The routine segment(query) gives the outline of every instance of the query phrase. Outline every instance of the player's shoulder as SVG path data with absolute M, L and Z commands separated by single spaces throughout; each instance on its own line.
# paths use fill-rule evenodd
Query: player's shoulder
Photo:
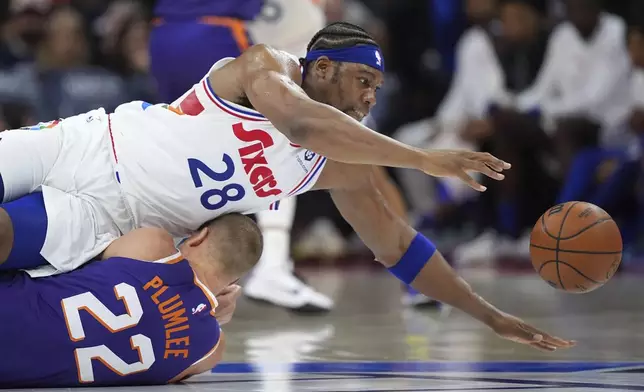
M 275 48 L 265 44 L 256 44 L 245 51 L 239 58 L 243 60 L 247 68 L 252 71 L 270 69 L 278 71 L 284 71 L 290 73 L 294 71 L 300 72 L 300 63 L 298 57 L 284 51 Z
M 622 18 L 616 15 L 605 12 L 600 15 L 599 26 L 599 30 L 594 39 L 603 44 L 612 45 L 623 44 L 626 31 L 626 24 Z M 554 28 L 550 40 L 555 43 L 561 46 L 562 50 L 567 50 L 567 44 L 571 41 L 580 41 L 580 36 L 571 21 L 564 21 Z
M 255 44 L 245 51 L 240 57 L 248 57 L 256 59 L 274 59 L 279 61 L 283 61 L 292 63 L 299 64 L 299 60 L 298 57 L 290 53 L 276 48 L 267 44 Z
M 157 228 L 146 227 L 136 229 L 122 236 L 109 245 L 103 254 L 103 259 L 117 257 L 121 257 L 146 261 L 155 261 L 169 257 L 177 253 L 173 237 L 165 230 Z
M 474 26 L 466 30 L 458 41 L 457 46 L 460 50 L 465 51 L 484 46 L 486 47 L 490 45 L 491 41 L 489 34 L 482 28 L 478 26 Z
M 604 37 L 606 41 L 610 41 L 610 44 L 620 44 L 624 45 L 626 41 L 625 41 L 624 37 L 626 36 L 627 26 L 625 21 L 620 17 L 616 15 L 609 13 L 603 13 L 600 20 L 602 32 Z
M 563 22 L 554 27 L 551 34 L 550 41 L 552 43 L 557 43 L 562 40 L 573 39 L 575 38 L 577 33 L 575 27 L 571 22 L 567 21 L 563 21 Z

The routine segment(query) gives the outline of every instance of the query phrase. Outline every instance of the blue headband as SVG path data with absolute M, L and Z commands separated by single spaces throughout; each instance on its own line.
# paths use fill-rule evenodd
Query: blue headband
M 331 49 L 325 49 L 315 50 L 308 52 L 305 59 L 306 63 L 317 60 L 319 58 L 325 56 L 334 61 L 356 63 L 366 65 L 385 73 L 384 59 L 379 47 L 371 45 L 361 45 L 347 48 Z

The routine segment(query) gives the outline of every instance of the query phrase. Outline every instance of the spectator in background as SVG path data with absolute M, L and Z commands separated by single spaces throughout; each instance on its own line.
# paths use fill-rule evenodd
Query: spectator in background
M 636 69 L 634 70 L 632 84 L 632 89 L 633 103 L 630 114 L 629 123 L 632 131 L 636 134 L 640 136 L 640 140 L 644 142 L 644 15 L 640 16 L 641 21 L 636 22 L 631 26 L 628 37 L 628 48 L 632 62 Z
M 100 107 L 110 111 L 129 98 L 122 79 L 117 75 L 103 68 L 91 65 L 87 31 L 87 27 L 82 17 L 75 9 L 63 6 L 52 11 L 45 25 L 45 34 L 38 47 L 34 64 L 20 64 L 0 74 L 0 101 L 20 103 L 31 107 L 34 120 L 42 121 L 71 116 Z
M 154 10 L 154 18 L 149 46 L 151 61 L 151 71 L 157 83 L 160 98 L 163 102 L 172 103 L 192 88 L 194 84 L 199 82 L 215 63 L 225 57 L 237 57 L 252 44 L 246 28 L 246 22 L 254 20 L 261 12 L 263 0 L 194 0 L 187 2 L 172 0 L 157 0 Z
M 639 138 L 640 154 L 640 167 L 644 166 L 644 161 L 641 151 L 644 150 L 644 14 L 640 13 L 644 10 L 634 7 L 634 11 L 639 11 L 641 12 L 633 12 L 637 19 L 631 23 L 628 36 L 628 47 L 631 60 L 635 68 L 633 74 L 631 94 L 632 92 L 632 103 L 629 120 L 629 124 L 631 131 Z M 637 218 L 639 221 L 635 228 L 640 234 L 644 233 L 644 201 L 641 189 L 639 195 L 639 212 Z M 632 248 L 636 253 L 641 255 L 644 251 L 643 243 L 640 241 Z
M 128 100 L 128 98 L 123 80 L 113 73 L 101 67 L 91 66 L 90 51 L 87 34 L 88 30 L 81 15 L 74 8 L 64 7 L 54 11 L 48 20 L 46 27 L 46 36 L 39 49 L 35 72 L 38 94 L 34 97 L 38 120 L 47 120 L 67 117 L 103 106 L 108 111 L 114 110 L 120 103 Z
M 108 68 L 124 79 L 129 100 L 142 100 L 148 102 L 158 101 L 155 81 L 149 73 L 150 63 L 148 48 L 149 36 L 149 24 L 141 7 L 136 3 L 129 1 L 116 1 L 109 6 L 107 10 L 97 21 L 97 25 L 102 37 L 102 49 Z
M 555 152 L 560 167 L 558 175 L 564 180 L 564 186 L 558 193 L 557 201 L 586 200 L 604 208 L 616 217 L 612 208 L 624 205 L 630 192 L 622 188 L 633 159 L 628 147 L 636 144 L 628 126 L 632 99 L 631 92 L 631 65 L 625 44 L 626 26 L 621 18 L 602 11 L 600 0 L 566 0 L 567 19 L 556 28 L 549 43 L 546 61 L 537 81 L 530 91 L 519 97 L 518 106 L 523 109 L 538 108 L 546 130 L 554 142 Z
M 544 1 L 532 0 L 502 0 L 500 10 L 501 34 L 494 42 L 494 56 L 498 64 L 501 84 L 497 94 L 486 102 L 484 128 L 487 132 L 469 132 L 464 135 L 487 151 L 505 156 L 513 165 L 512 173 L 508 173 L 502 184 L 485 183 L 490 190 L 479 198 L 479 207 L 476 211 L 475 220 L 482 234 L 470 242 L 464 243 L 456 249 L 455 256 L 459 262 L 466 263 L 482 260 L 491 260 L 490 256 L 519 256 L 525 245 L 521 235 L 524 228 L 531 227 L 542 211 L 552 203 L 557 185 L 548 174 L 542 156 L 550 150 L 550 142 L 539 125 L 538 118 L 506 109 L 512 103 L 512 97 L 528 89 L 537 77 L 544 62 L 549 33 L 543 26 L 547 8 Z
M 44 34 L 44 28 L 48 14 L 51 10 L 52 4 L 50 0 L 9 0 L 9 10 L 8 19 L 2 27 L 2 34 L 0 42 L 0 68 L 9 68 L 21 62 L 32 61 L 35 59 L 35 54 L 39 44 Z
M 478 139 L 486 137 L 490 132 L 490 124 L 485 120 L 486 109 L 490 101 L 502 92 L 503 80 L 499 65 L 494 53 L 492 25 L 497 13 L 497 0 L 467 0 L 466 10 L 471 26 L 459 40 L 456 50 L 456 69 L 448 94 L 439 106 L 436 116 L 409 123 L 398 129 L 393 136 L 402 142 L 422 148 L 441 149 L 478 149 Z M 409 201 L 411 212 L 411 219 L 415 226 L 428 227 L 437 227 L 455 217 L 455 209 L 476 193 L 449 179 L 430 178 L 408 170 L 397 170 L 397 174 Z M 403 302 L 408 305 L 417 306 L 435 305 L 434 301 L 410 288 Z M 417 86 L 422 78 L 417 74 L 415 82 Z
M 34 124 L 35 122 L 31 108 L 24 104 L 17 102 L 10 102 L 0 105 L 0 132 L 11 129 L 16 129 L 26 125 L 27 124 Z
M 471 26 L 460 39 L 456 51 L 456 69 L 449 91 L 439 107 L 436 116 L 407 124 L 399 129 L 393 136 L 403 142 L 425 148 L 444 148 L 477 149 L 480 140 L 488 136 L 491 131 L 490 125 L 485 116 L 488 103 L 501 92 L 503 87 L 503 79 L 500 66 L 494 52 L 494 39 L 491 30 L 497 11 L 495 0 L 468 0 L 467 5 L 467 13 Z M 412 211 L 412 219 L 417 220 L 423 215 L 433 221 L 442 221 L 441 216 L 473 194 L 469 190 L 452 181 L 444 179 L 433 179 L 408 170 L 399 170 L 397 174 L 407 194 Z
M 516 100 L 511 98 L 492 111 L 497 137 L 492 140 L 491 152 L 513 163 L 513 170 L 497 188 L 496 204 L 500 229 L 498 234 L 480 237 L 465 248 L 472 255 L 494 249 L 517 255 L 528 255 L 529 231 L 519 232 L 529 228 L 548 205 L 549 176 L 545 175 L 542 157 L 549 153 L 559 167 L 553 174 L 565 184 L 558 197 L 559 201 L 586 199 L 589 183 L 595 179 L 595 171 L 603 161 L 595 154 L 588 160 L 577 160 L 573 168 L 572 163 L 580 151 L 601 146 L 614 146 L 628 142 L 626 123 L 629 105 L 629 63 L 624 43 L 625 25 L 618 17 L 602 12 L 600 0 L 565 0 L 567 19 L 555 28 L 548 41 L 544 62 L 534 83 L 523 92 L 515 91 Z M 516 239 L 514 248 L 499 246 L 505 238 Z M 546 190 L 539 204 L 534 203 L 535 192 Z M 520 203 L 533 209 L 522 211 Z M 531 116 L 539 121 L 530 120 Z
M 616 16 L 601 11 L 601 0 L 565 0 L 568 20 L 557 26 L 549 42 L 545 63 L 537 80 L 530 90 L 518 97 L 518 107 L 523 110 L 538 109 L 548 130 L 556 139 L 563 173 L 567 173 L 573 155 L 585 146 L 612 145 L 625 143 L 629 140 L 625 136 L 630 96 L 629 92 L 630 64 L 624 40 L 626 29 L 624 21 Z

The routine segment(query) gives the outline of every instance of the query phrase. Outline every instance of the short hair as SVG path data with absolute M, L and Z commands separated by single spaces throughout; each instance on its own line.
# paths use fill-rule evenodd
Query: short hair
M 250 217 L 236 213 L 219 216 L 201 227 L 208 227 L 210 231 L 207 239 L 209 248 L 208 253 L 214 257 L 220 265 L 223 271 L 222 272 L 231 276 L 240 277 L 244 275 L 252 269 L 258 262 L 263 250 L 263 239 L 261 231 L 256 223 Z
M 307 52 L 320 49 L 334 49 L 347 48 L 362 45 L 368 45 L 379 46 L 373 37 L 367 31 L 356 25 L 346 22 L 334 22 L 319 30 L 312 38 L 307 47 Z
M 548 5 L 546 0 L 501 0 L 500 5 L 503 6 L 512 4 L 523 5 L 531 8 L 539 14 L 542 15 L 546 15 L 548 11 Z

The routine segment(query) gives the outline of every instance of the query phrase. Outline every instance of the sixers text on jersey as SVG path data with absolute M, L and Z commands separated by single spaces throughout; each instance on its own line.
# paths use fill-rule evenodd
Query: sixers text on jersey
M 265 149 L 273 146 L 274 142 L 273 138 L 266 132 L 260 129 L 256 129 L 249 131 L 245 130 L 242 123 L 237 123 L 233 125 L 233 132 L 238 139 L 247 142 L 256 142 L 251 145 L 243 147 L 238 150 L 241 159 L 244 166 L 244 170 L 248 176 L 256 195 L 261 198 L 272 196 L 278 196 L 284 192 L 279 188 L 273 173 L 269 166 L 264 154 Z

